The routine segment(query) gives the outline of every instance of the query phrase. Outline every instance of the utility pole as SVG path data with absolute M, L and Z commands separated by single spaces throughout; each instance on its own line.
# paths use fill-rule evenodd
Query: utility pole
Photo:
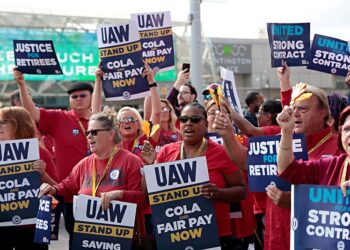
M 202 50 L 201 29 L 201 25 L 200 8 L 201 0 L 190 0 L 191 4 L 190 9 L 191 36 L 191 81 L 192 85 L 197 89 L 198 95 L 197 100 L 202 104 L 205 102 L 201 93 L 203 88 L 202 65 Z

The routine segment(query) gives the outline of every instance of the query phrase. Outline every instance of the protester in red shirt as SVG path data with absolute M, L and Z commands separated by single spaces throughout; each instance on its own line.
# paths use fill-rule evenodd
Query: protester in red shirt
M 39 130 L 50 135 L 54 142 L 56 161 L 56 170 L 60 182 L 69 175 L 73 168 L 81 159 L 90 154 L 89 147 L 84 132 L 88 126 L 88 121 L 91 115 L 91 103 L 93 88 L 89 83 L 76 83 L 70 86 L 67 91 L 69 95 L 70 111 L 60 110 L 49 110 L 36 107 L 26 86 L 23 73 L 14 68 L 13 76 L 17 83 L 20 91 L 21 100 L 24 108 L 28 110 L 34 120 L 39 126 Z M 72 204 L 73 200 L 73 196 L 66 196 L 63 203 L 66 230 L 69 234 L 69 248 L 71 249 L 72 238 L 74 223 Z
M 214 201 L 214 205 L 218 227 L 219 235 L 222 249 L 233 249 L 233 242 L 230 224 L 229 207 L 231 202 L 237 202 L 245 198 L 246 193 L 243 179 L 239 170 L 232 162 L 222 146 L 210 140 L 204 138 L 208 126 L 207 119 L 207 114 L 203 106 L 197 103 L 191 103 L 184 107 L 179 118 L 180 122 L 180 131 L 184 140 L 166 145 L 160 150 L 157 156 L 156 162 L 167 162 L 202 156 L 206 156 L 208 167 L 210 183 L 202 186 L 201 191 L 202 195 Z M 146 143 L 142 154 L 146 162 L 150 164 L 154 162 L 156 155 L 149 143 Z
M 0 109 L 0 141 L 22 139 L 36 138 L 36 126 L 28 111 L 20 107 L 7 107 Z M 35 230 L 35 225 L 25 225 L 27 226 L 4 227 L 0 227 L 0 233 L 1 249 L 7 250 L 18 249 L 48 249 L 47 245 L 38 244 L 33 242 Z M 52 184 L 56 184 L 57 178 L 55 171 L 55 166 L 49 151 L 40 146 L 39 149 L 40 160 L 35 161 L 33 165 L 33 170 L 38 171 L 40 174 L 42 182 L 46 182 Z
M 328 125 L 330 117 L 330 111 L 326 95 L 324 91 L 316 87 L 307 84 L 303 84 L 298 87 L 293 89 L 293 96 L 297 96 L 300 93 L 312 93 L 311 97 L 301 100 L 293 100 L 292 106 L 294 111 L 295 125 L 294 133 L 305 133 L 309 160 L 317 160 L 321 158 L 325 158 L 335 156 L 343 152 L 337 147 L 337 137 L 332 133 L 332 129 Z M 290 245 L 290 192 L 284 192 L 274 186 L 270 185 L 267 188 L 268 200 L 267 198 L 265 233 L 265 244 L 264 249 L 271 250 L 289 249 Z M 292 90 L 290 86 L 290 72 L 288 66 L 286 65 L 277 69 L 277 73 L 280 80 L 282 103 L 289 106 L 292 99 Z
M 65 195 L 68 193 L 72 195 L 79 194 L 83 194 L 101 197 L 103 209 L 107 209 L 111 200 L 118 200 L 140 204 L 144 203 L 145 197 L 141 189 L 141 171 L 142 161 L 136 156 L 121 147 L 120 142 L 121 140 L 116 120 L 116 114 L 113 108 L 106 107 L 104 111 L 100 113 L 93 114 L 90 119 L 88 130 L 85 131 L 92 154 L 79 162 L 73 169 L 69 176 L 58 184 L 53 186 L 46 183 L 41 186 L 39 196 L 47 194 L 56 195 Z M 143 222 L 142 218 L 137 219 Z
M 279 171 L 280 176 L 288 180 L 294 184 L 307 184 L 330 185 L 342 185 L 343 189 L 349 185 L 350 172 L 347 171 L 348 167 L 347 159 L 350 153 L 349 134 L 350 128 L 350 107 L 345 108 L 341 114 L 339 122 L 340 128 L 340 132 L 338 139 L 338 147 L 343 150 L 343 154 L 339 156 L 321 158 L 313 160 L 303 161 L 294 159 L 292 143 L 292 135 L 295 128 L 295 117 L 293 109 L 289 107 L 285 107 L 283 111 L 278 117 L 278 121 L 281 127 L 282 135 L 277 155 L 278 173 Z

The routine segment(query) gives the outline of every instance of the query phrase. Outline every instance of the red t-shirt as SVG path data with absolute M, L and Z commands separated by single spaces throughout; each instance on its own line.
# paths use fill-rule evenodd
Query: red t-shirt
M 266 219 L 265 228 L 264 245 L 264 249 L 269 250 L 278 250 L 289 249 L 290 237 L 290 209 L 281 208 L 275 205 L 268 197 L 266 207 Z M 309 155 L 309 160 L 315 160 L 319 159 L 323 156 L 338 155 L 342 152 L 337 148 L 336 137 L 332 135 L 332 136 L 311 153 Z M 309 150 L 317 144 L 323 138 L 331 131 L 329 127 L 319 132 L 310 135 L 306 137 L 307 145 L 307 149 Z M 329 179 L 331 177 L 330 173 L 325 173 L 323 177 Z M 286 169 L 283 173 L 282 177 L 287 174 Z M 320 171 L 321 169 L 316 169 L 316 171 Z M 299 179 L 303 176 L 298 176 Z M 327 158 L 323 159 L 327 161 Z
M 327 140 L 310 153 L 308 154 L 309 158 L 309 160 L 313 159 L 317 159 L 339 155 L 343 153 L 338 147 L 337 140 L 337 135 L 335 135 L 330 127 L 328 127 L 317 133 L 312 134 L 307 136 L 306 139 L 307 149 L 308 151 L 312 150 L 316 146 L 318 142 L 325 138 Z M 331 137 L 327 138 L 331 133 Z
M 207 162 L 209 175 L 209 179 L 211 183 L 215 183 L 218 188 L 222 188 L 226 187 L 224 175 L 233 173 L 239 170 L 232 162 L 225 150 L 223 146 L 216 143 L 208 139 L 208 148 L 205 154 Z M 215 200 L 214 205 L 219 233 L 219 237 L 228 236 L 232 235 L 230 224 L 230 218 L 229 211 L 230 207 L 229 203 L 221 201 Z M 173 161 L 180 160 L 180 149 L 181 141 L 169 144 L 168 144 L 161 148 L 160 152 L 158 153 L 156 162 L 169 162 Z
M 272 126 L 267 126 L 259 127 L 263 130 L 264 136 L 270 136 L 280 134 L 281 130 L 281 128 L 277 125 L 270 125 Z
M 142 160 L 141 155 L 141 154 L 143 147 L 144 142 L 147 138 L 145 134 L 144 134 L 135 140 L 127 141 L 122 141 L 122 144 L 123 148 L 132 153 L 136 155 Z M 153 147 L 155 148 L 157 144 L 152 138 L 150 138 L 150 142 Z
M 119 149 L 119 151 L 115 154 L 110 167 L 102 181 L 96 194 L 99 197 L 101 192 L 106 192 L 116 190 L 124 190 L 122 201 L 141 204 L 145 201 L 145 196 L 142 190 L 141 192 L 141 172 L 140 170 L 143 164 L 139 158 L 131 153 L 123 149 Z M 57 195 L 63 195 L 68 192 L 72 194 L 79 194 L 92 195 L 92 168 L 95 155 L 93 154 L 81 160 L 73 169 L 70 175 L 55 187 L 57 188 Z M 100 160 L 96 158 L 96 183 L 98 183 L 109 159 Z
M 161 129 L 160 132 L 159 142 L 158 143 L 156 147 L 156 152 L 159 152 L 160 148 L 165 145 L 171 143 L 176 142 L 181 140 L 181 136 L 179 132 L 178 131 L 174 131 Z
M 249 192 L 248 181 L 247 170 L 243 170 L 242 173 L 247 190 L 247 195 L 245 199 L 239 202 L 240 207 L 242 215 L 242 217 L 240 218 L 231 218 L 231 227 L 232 233 L 235 238 L 242 238 L 247 237 L 253 234 L 256 228 L 256 220 L 253 212 L 254 198 L 253 193 Z M 246 136 L 244 136 L 240 135 L 239 141 L 242 145 L 246 147 L 248 143 L 248 140 Z
M 79 118 L 86 130 L 88 126 L 88 120 L 79 117 L 73 110 L 69 111 L 59 110 L 52 110 L 40 109 L 40 116 L 39 129 L 48 134 L 52 137 L 54 143 L 56 158 L 56 165 L 57 175 L 60 182 L 69 175 L 73 168 L 80 160 L 86 156 L 88 148 L 87 140 L 78 123 Z
M 39 147 L 39 151 L 40 159 L 43 160 L 46 164 L 46 168 L 45 170 L 46 172 L 51 178 L 57 182 L 59 181 L 56 172 L 56 167 L 51 154 L 47 149 L 41 146 Z
M 253 212 L 254 198 L 254 193 L 250 192 L 249 193 L 248 182 L 247 170 L 243 170 L 242 173 L 245 182 L 247 187 L 247 197 L 243 200 L 240 203 L 241 210 L 242 214 L 242 218 L 235 218 L 231 219 L 231 229 L 234 237 L 239 239 L 240 238 L 248 237 L 249 236 L 253 234 L 256 228 L 256 220 Z
M 301 161 L 303 160 L 294 160 L 283 172 L 280 176 L 294 184 L 303 184 L 326 185 L 340 185 L 344 164 L 347 156 L 344 152 L 344 154 L 338 156 L 327 158 L 321 158 L 317 160 Z M 350 179 L 350 171 L 346 171 L 346 180 Z

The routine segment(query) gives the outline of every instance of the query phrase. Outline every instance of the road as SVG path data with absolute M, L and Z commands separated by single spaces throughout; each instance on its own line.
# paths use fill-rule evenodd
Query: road
M 69 237 L 64 225 L 64 219 L 62 215 L 60 221 L 59 234 L 58 241 L 51 241 L 51 243 L 49 247 L 49 250 L 63 250 L 68 249 L 68 243 Z

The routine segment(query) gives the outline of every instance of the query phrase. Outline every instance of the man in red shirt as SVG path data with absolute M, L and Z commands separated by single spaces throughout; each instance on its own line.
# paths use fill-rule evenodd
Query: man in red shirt
M 323 90 L 310 85 L 306 85 L 305 93 L 312 93 L 311 97 L 307 99 L 296 101 L 293 106 L 295 121 L 295 128 L 294 133 L 305 133 L 309 160 L 317 159 L 339 155 L 342 152 L 338 149 L 337 142 L 337 137 L 332 133 L 332 129 L 328 125 L 328 121 L 330 117 L 330 113 L 326 95 Z M 269 250 L 278 250 L 289 249 L 290 243 L 290 192 L 284 192 L 275 187 L 269 186 L 266 191 L 270 199 L 267 199 L 265 233 L 265 242 L 264 249 Z M 286 64 L 284 67 L 278 68 L 277 73 L 280 80 L 281 89 L 282 105 L 289 105 L 292 97 L 292 89 L 290 85 L 290 71 Z
M 22 103 L 24 108 L 28 110 L 36 123 L 39 124 L 39 129 L 52 137 L 54 143 L 56 158 L 56 172 L 60 182 L 67 177 L 74 167 L 81 159 L 90 154 L 88 143 L 84 133 L 88 126 L 88 122 L 91 115 L 91 103 L 93 88 L 89 83 L 77 83 L 70 86 L 68 92 L 71 111 L 59 110 L 50 110 L 36 107 L 26 86 L 23 73 L 14 68 L 13 76 L 17 83 L 19 88 Z M 72 207 L 73 196 L 66 196 L 64 199 L 64 211 L 66 231 L 70 234 L 69 247 L 71 248 L 74 221 Z

